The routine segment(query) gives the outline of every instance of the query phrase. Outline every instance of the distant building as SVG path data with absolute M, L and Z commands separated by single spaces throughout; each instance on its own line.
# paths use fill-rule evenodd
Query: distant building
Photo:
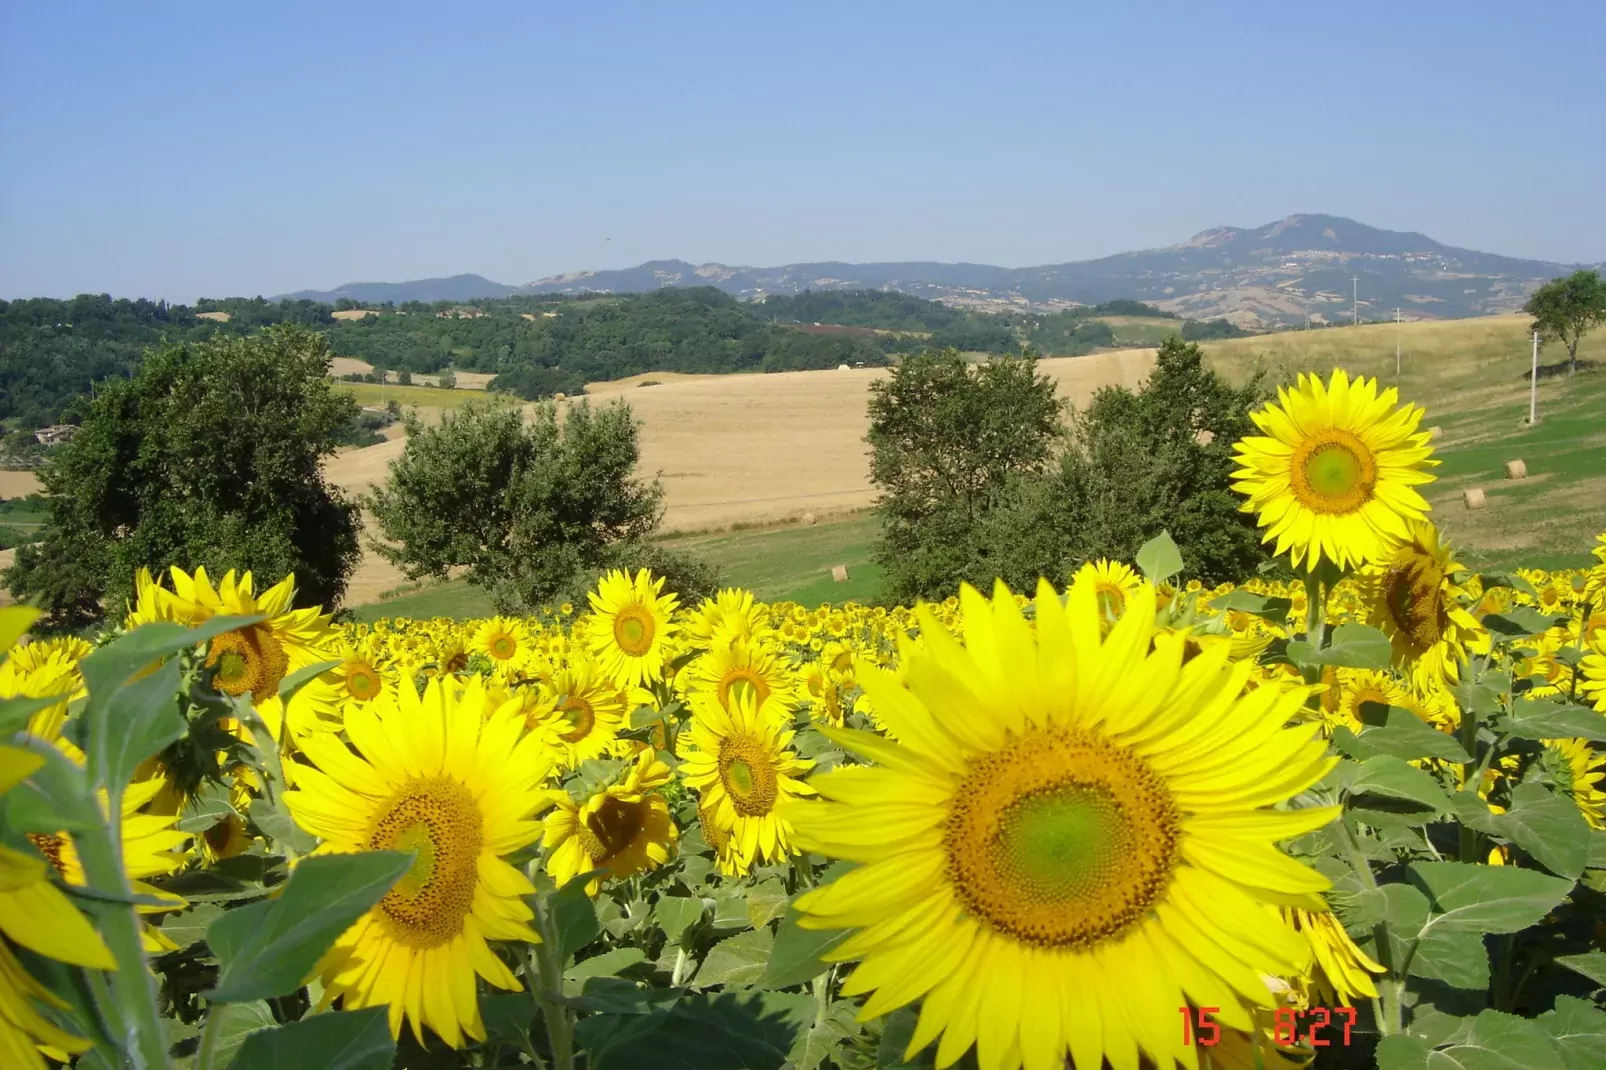
M 56 446 L 71 440 L 79 432 L 79 427 L 74 425 L 55 425 L 35 430 L 36 441 L 47 448 Z

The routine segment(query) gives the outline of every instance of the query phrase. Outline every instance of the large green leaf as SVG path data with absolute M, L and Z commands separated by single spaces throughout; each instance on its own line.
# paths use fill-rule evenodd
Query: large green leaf
M 579 993 L 585 981 L 590 978 L 611 976 L 645 959 L 645 952 L 639 948 L 626 946 L 610 950 L 570 965 L 564 974 L 564 989 L 566 994 L 574 995 Z
M 668 896 L 659 896 L 654 906 L 654 916 L 670 945 L 679 943 L 684 935 L 701 917 L 705 909 L 705 904 L 700 898 Z
M 1543 1028 L 1533 1020 L 1489 1009 L 1477 1014 L 1467 1038 L 1435 1051 L 1429 1066 L 1475 1070 L 1566 1070 L 1556 1048 Z
M 49 707 L 63 700 L 60 695 L 47 695 L 39 697 L 19 696 L 0 698 L 0 736 L 6 736 L 21 730 L 31 716 L 38 711 Z
M 385 1007 L 354 1011 L 316 1014 L 277 1028 L 250 1034 L 228 1070 L 388 1070 L 394 1057 L 396 1045 L 388 1028 Z
M 1428 927 L 1441 927 L 1447 930 L 1486 933 L 1514 933 L 1538 922 L 1567 896 L 1574 882 L 1533 871 L 1510 866 L 1495 866 L 1450 862 L 1416 862 L 1408 868 L 1429 899 L 1435 914 L 1428 922 Z
M 1487 614 L 1482 621 L 1496 642 L 1510 642 L 1544 632 L 1566 617 L 1543 613 L 1530 607 L 1517 607 L 1498 614 Z
M 1285 624 L 1292 604 L 1289 598 L 1259 595 L 1240 588 L 1209 602 L 1211 608 L 1221 612 L 1239 611 L 1261 618 L 1279 627 Z
M 826 1007 L 823 1013 L 815 1015 L 798 1037 L 789 1053 L 788 1066 L 794 1070 L 815 1070 L 829 1059 L 836 1065 L 834 1057 L 843 1044 L 857 1036 L 863 1031 L 863 1027 L 855 1018 L 857 1006 L 850 1000 L 837 1000 Z
M 686 996 L 672 1007 L 647 1015 L 628 1016 L 598 1015 L 581 1021 L 576 1037 L 592 1052 L 591 1070 L 780 1070 L 816 1011 L 816 1001 L 808 994 L 727 990 L 720 993 L 703 993 Z
M 1501 732 L 1518 738 L 1534 740 L 1580 738 L 1596 741 L 1606 741 L 1606 717 L 1595 711 L 1578 705 L 1563 705 L 1541 700 L 1529 700 L 1516 702 L 1512 715 L 1498 722 L 1496 726 Z
M 1348 791 L 1352 799 L 1365 795 L 1372 795 L 1403 800 L 1437 812 L 1446 811 L 1450 801 L 1437 781 L 1429 774 L 1392 755 L 1377 755 L 1362 762 L 1360 774 L 1349 784 Z
M 772 954 L 763 982 L 766 987 L 774 989 L 785 988 L 806 983 L 826 970 L 829 966 L 820 958 L 848 938 L 851 930 L 821 930 L 800 928 L 797 923 L 799 916 L 798 911 L 792 910 L 782 920 L 776 935 Z
M 597 938 L 601 932 L 595 904 L 586 891 L 586 886 L 597 873 L 590 872 L 577 876 L 551 895 L 546 908 L 551 912 L 551 923 L 559 961 L 565 964 L 580 950 Z
M 1424 722 L 1410 711 L 1399 707 L 1387 707 L 1381 711 L 1380 724 L 1364 728 L 1358 735 L 1341 726 L 1335 734 L 1335 741 L 1346 755 L 1360 760 L 1382 754 L 1408 760 L 1434 758 L 1459 763 L 1468 762 L 1470 758 L 1455 737 Z
M 1556 1000 L 1554 1009 L 1539 1016 L 1536 1023 L 1549 1035 L 1559 1051 L 1567 1070 L 1599 1070 L 1606 1065 L 1606 1014 L 1586 1000 L 1561 994 Z
M 1379 630 L 1365 625 L 1350 623 L 1339 625 L 1331 634 L 1329 645 L 1317 651 L 1305 640 L 1290 641 L 1287 646 L 1287 656 L 1298 666 L 1334 666 L 1376 669 L 1387 669 L 1391 663 L 1392 647 L 1386 635 Z
M 279 898 L 228 911 L 208 929 L 208 942 L 221 964 L 215 989 L 207 995 L 215 1002 L 233 1002 L 286 995 L 302 985 L 325 950 L 347 928 L 382 898 L 410 866 L 412 854 L 386 851 L 312 857 L 300 861 Z
M 772 954 L 773 940 L 768 930 L 746 930 L 720 941 L 710 949 L 696 975 L 693 983 L 695 987 L 702 988 L 717 984 L 740 987 L 756 984 L 763 979 Z
M 213 1044 L 213 1066 L 227 1067 L 248 1038 L 257 1032 L 274 1028 L 278 1023 L 268 1003 L 263 1000 L 251 1000 L 245 1002 L 215 1005 L 208 1013 L 219 1017 L 212 1027 L 216 1038 Z
M 188 725 L 176 702 L 180 683 L 180 671 L 177 661 L 169 660 L 148 675 L 130 681 L 117 688 L 104 705 L 102 715 L 109 731 L 99 735 L 92 733 L 88 761 L 91 773 L 101 785 L 120 789 L 129 782 L 138 766 L 145 760 L 185 734 Z
M 1156 585 L 1181 572 L 1185 565 L 1179 549 L 1167 530 L 1142 545 L 1136 555 L 1135 562 L 1147 580 Z
M 84 711 L 89 769 L 92 781 L 100 786 L 113 783 L 109 762 L 127 748 L 116 747 L 114 737 L 124 734 L 128 726 L 114 720 L 111 706 L 120 689 L 133 677 L 162 659 L 206 641 L 215 636 L 260 621 L 262 616 L 216 617 L 193 629 L 169 622 L 156 622 L 142 626 L 86 656 L 79 664 L 89 694 Z
M 1584 953 L 1557 957 L 1555 962 L 1595 982 L 1606 988 L 1606 953 L 1596 948 Z
M 1427 1039 L 1409 1034 L 1395 1034 L 1382 1039 L 1375 1050 L 1374 1056 L 1378 1070 L 1427 1070 L 1434 1048 Z
M 789 897 L 783 884 L 778 878 L 769 878 L 752 887 L 747 894 L 747 911 L 749 924 L 755 928 L 762 928 L 776 918 L 784 916 L 787 911 Z
M 1431 928 L 1419 937 L 1410 960 L 1409 975 L 1440 981 L 1457 988 L 1484 991 L 1490 983 L 1490 966 L 1488 953 L 1480 933 Z
M 1581 875 L 1588 859 L 1590 828 L 1572 799 L 1551 792 L 1536 783 L 1517 784 L 1512 793 L 1513 803 L 1508 812 L 1495 818 L 1501 833 L 1525 850 L 1548 869 L 1560 876 L 1574 880 Z

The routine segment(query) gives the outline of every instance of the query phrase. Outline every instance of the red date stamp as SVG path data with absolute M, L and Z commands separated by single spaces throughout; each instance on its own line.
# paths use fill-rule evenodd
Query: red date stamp
M 1302 1042 L 1311 1047 L 1331 1047 L 1335 1041 L 1328 1033 L 1341 1027 L 1340 1046 L 1350 1046 L 1351 1031 L 1358 1017 L 1354 1007 L 1314 1007 L 1302 1012 L 1285 1006 L 1274 1011 L 1273 1039 L 1278 1045 L 1293 1046 Z M 1221 1011 L 1219 1007 L 1178 1007 L 1183 1019 L 1183 1041 L 1185 1045 L 1214 1046 L 1221 1040 L 1220 1026 L 1213 1017 Z

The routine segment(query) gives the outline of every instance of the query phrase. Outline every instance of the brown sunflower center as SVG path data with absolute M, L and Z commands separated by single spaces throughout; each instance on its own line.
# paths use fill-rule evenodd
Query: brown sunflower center
M 1386 572 L 1383 581 L 1384 599 L 1393 624 L 1419 654 L 1439 642 L 1448 629 L 1449 616 L 1443 595 L 1441 570 L 1430 560 L 1413 555 L 1397 561 Z
M 594 709 L 589 701 L 577 695 L 570 694 L 563 697 L 556 710 L 570 726 L 559 732 L 558 738 L 567 743 L 576 743 L 586 738 L 594 727 L 596 718 Z
M 454 674 L 466 671 L 469 665 L 469 655 L 464 651 L 457 651 L 448 658 L 444 665 L 444 672 Z
M 220 691 L 232 696 L 250 695 L 253 702 L 261 703 L 275 696 L 278 688 L 288 670 L 288 658 L 282 646 L 270 629 L 256 625 L 215 636 L 211 641 L 205 665 L 214 670 L 214 684 Z
M 749 667 L 732 667 L 724 673 L 718 685 L 718 697 L 721 705 L 728 709 L 733 699 L 745 694 L 751 696 L 755 706 L 761 706 L 769 697 L 771 692 L 769 684 L 761 674 Z
M 1164 892 L 1179 854 L 1180 812 L 1161 779 L 1139 757 L 1101 738 L 1071 734 L 1033 733 L 975 761 L 958 791 L 945 830 L 948 876 L 969 911 L 1017 939 L 1041 947 L 1087 948 L 1117 935 L 1139 920 Z
M 1376 461 L 1371 451 L 1359 437 L 1347 431 L 1331 428 L 1312 435 L 1295 448 L 1290 469 L 1290 481 L 1293 494 L 1306 508 L 1319 513 L 1337 515 L 1355 512 L 1372 499 L 1377 477 Z
M 725 737 L 721 743 L 718 766 L 721 781 L 736 811 L 743 816 L 762 816 L 771 812 L 778 797 L 778 779 L 776 767 L 767 749 L 761 741 L 746 736 L 735 735 Z
M 382 806 L 372 824 L 367 845 L 374 850 L 416 851 L 413 864 L 377 907 L 393 937 L 408 946 L 420 950 L 444 945 L 463 932 L 463 923 L 471 909 L 478 876 L 478 858 L 483 844 L 483 818 L 468 788 L 457 781 L 442 777 L 412 778 Z
M 54 834 L 28 833 L 27 838 L 63 879 L 67 878 L 67 871 L 64 855 L 66 840 L 64 835 Z
M 594 864 L 606 862 L 630 846 L 645 828 L 648 815 L 648 802 L 644 799 L 632 802 L 609 795 L 578 824 L 577 833 L 581 845 Z
M 379 674 L 372 666 L 360 661 L 347 662 L 345 669 L 345 685 L 348 693 L 351 697 L 360 701 L 367 701 L 377 697 L 381 689 L 381 680 Z
M 649 609 L 639 604 L 631 604 L 620 610 L 614 618 L 613 633 L 616 643 L 623 652 L 634 657 L 644 656 L 652 647 L 655 634 L 655 623 Z
M 699 802 L 698 811 L 698 817 L 704 840 L 717 854 L 723 852 L 730 838 L 728 833 L 724 830 L 720 829 L 711 810 Z

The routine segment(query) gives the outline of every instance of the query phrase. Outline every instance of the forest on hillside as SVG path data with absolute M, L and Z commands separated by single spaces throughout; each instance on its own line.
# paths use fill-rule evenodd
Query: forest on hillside
M 529 398 L 582 391 L 586 382 L 615 379 L 650 371 L 697 373 L 762 372 L 831 368 L 843 364 L 884 365 L 911 351 L 951 348 L 966 352 L 1010 353 L 1027 346 L 1047 354 L 1075 355 L 1122 343 L 1097 316 L 1165 316 L 1149 306 L 1125 300 L 1048 315 L 984 314 L 889 291 L 819 291 L 747 303 L 713 288 L 668 288 L 631 295 L 521 295 L 466 304 L 412 302 L 364 308 L 347 299 L 333 306 L 306 300 L 268 301 L 262 298 L 201 299 L 193 306 L 85 295 L 68 300 L 36 299 L 0 302 L 0 425 L 13 433 L 72 419 L 74 403 L 107 378 L 131 376 L 150 347 L 223 335 L 242 336 L 276 323 L 290 322 L 322 331 L 336 354 L 358 358 L 388 372 L 435 373 L 447 369 L 494 374 L 493 388 Z M 1185 337 L 1198 325 L 1178 321 Z

